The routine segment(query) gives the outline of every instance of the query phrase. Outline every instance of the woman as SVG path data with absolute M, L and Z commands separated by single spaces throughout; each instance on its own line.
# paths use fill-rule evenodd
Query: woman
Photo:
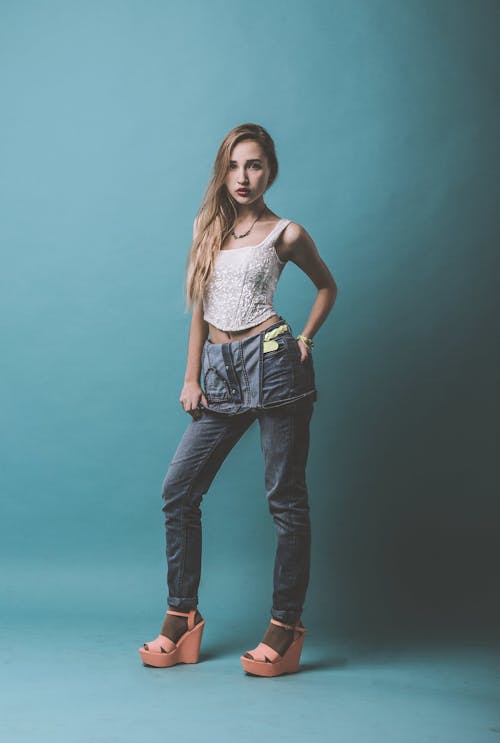
M 244 671 L 266 677 L 297 671 L 306 630 L 300 619 L 309 578 L 310 552 L 310 523 L 305 471 L 309 445 L 309 426 L 317 394 L 312 354 L 313 338 L 333 306 L 337 293 L 336 283 L 305 229 L 287 219 L 281 219 L 264 203 L 264 194 L 276 179 L 278 167 L 273 140 L 263 127 L 253 124 L 242 124 L 229 132 L 219 147 L 208 187 L 193 227 L 193 240 L 187 264 L 186 293 L 188 310 L 192 307 L 186 374 L 180 397 L 181 406 L 192 418 L 176 450 L 163 484 L 168 570 L 168 609 L 159 636 L 139 649 L 144 664 L 163 667 L 197 662 L 205 620 L 197 609 L 201 562 L 201 501 L 227 454 L 255 420 L 259 422 L 265 469 L 266 493 L 277 536 L 273 599 L 269 625 L 260 644 L 240 657 Z M 317 287 L 317 295 L 302 333 L 295 338 L 289 324 L 273 308 L 273 294 L 282 270 L 289 260 L 301 268 Z

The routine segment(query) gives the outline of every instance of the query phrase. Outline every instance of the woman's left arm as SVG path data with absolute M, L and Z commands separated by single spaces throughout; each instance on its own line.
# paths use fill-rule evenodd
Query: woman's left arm
M 332 308 L 337 298 L 338 288 L 334 278 L 327 266 L 320 256 L 314 241 L 305 229 L 299 224 L 291 222 L 283 232 L 280 248 L 280 256 L 282 260 L 290 260 L 305 272 L 314 284 L 318 291 L 310 312 L 301 334 L 312 339 L 325 320 Z M 305 360 L 310 352 L 306 344 L 299 339 L 298 343 L 301 350 L 301 361 Z

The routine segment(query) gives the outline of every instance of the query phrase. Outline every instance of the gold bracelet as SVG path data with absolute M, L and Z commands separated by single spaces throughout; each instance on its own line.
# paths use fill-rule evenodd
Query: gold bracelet
M 303 335 L 299 335 L 295 337 L 297 340 L 301 339 L 311 350 L 314 346 L 314 341 L 311 339 Z

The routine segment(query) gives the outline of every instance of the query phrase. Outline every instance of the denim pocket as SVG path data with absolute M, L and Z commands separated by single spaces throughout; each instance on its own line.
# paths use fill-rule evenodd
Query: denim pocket
M 262 373 L 262 405 L 264 406 L 276 404 L 280 402 L 285 401 L 293 397 L 294 381 L 294 368 L 293 355 L 290 351 L 289 343 L 289 339 L 284 333 L 274 339 L 278 348 L 263 352 L 262 359 L 263 368 Z
M 205 395 L 208 402 L 225 401 L 232 399 L 228 383 L 218 372 L 215 368 L 209 366 L 204 375 L 204 383 Z
M 280 335 L 269 341 L 264 341 L 263 344 L 264 348 L 263 352 L 265 356 L 269 355 L 271 356 L 278 355 L 282 353 L 286 353 L 288 349 L 287 346 L 287 341 L 284 335 Z M 269 349 L 266 349 L 266 344 L 269 344 Z
M 201 375 L 203 382 L 202 386 L 208 405 L 211 410 L 223 413 L 230 414 L 238 412 L 241 408 L 241 404 L 238 397 L 239 383 L 231 385 L 227 370 L 221 350 L 221 344 L 207 346 L 206 342 L 202 352 L 202 358 Z
M 207 402 L 221 402 L 231 400 L 231 394 L 228 381 L 214 364 L 210 357 L 205 345 L 202 354 L 202 370 L 203 388 Z
M 312 353 L 310 350 L 308 356 L 303 362 L 301 359 L 301 350 L 297 340 L 292 336 L 289 340 L 291 352 L 294 362 L 294 394 L 299 395 L 310 392 L 315 389 L 315 373 Z

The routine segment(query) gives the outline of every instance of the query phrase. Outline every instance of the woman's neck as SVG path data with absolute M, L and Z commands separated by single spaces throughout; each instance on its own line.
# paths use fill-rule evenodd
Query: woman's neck
M 239 205 L 237 215 L 237 221 L 240 222 L 249 221 L 256 218 L 260 215 L 261 218 L 265 216 L 268 210 L 265 204 L 261 201 L 256 204 L 252 204 L 247 206 L 243 205 Z

